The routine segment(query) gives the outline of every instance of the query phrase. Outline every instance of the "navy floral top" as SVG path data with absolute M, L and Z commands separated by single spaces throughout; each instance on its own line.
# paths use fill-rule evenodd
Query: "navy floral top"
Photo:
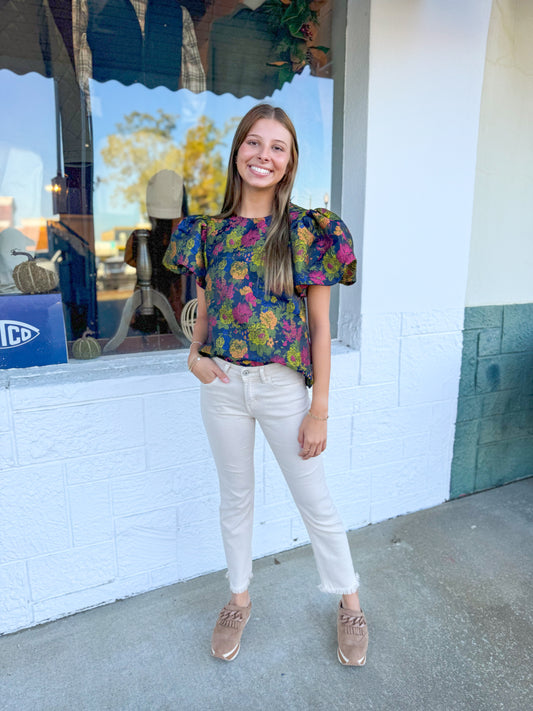
M 293 259 L 295 292 L 290 295 L 265 294 L 264 283 L 263 249 L 270 218 L 248 218 L 236 216 L 225 219 L 201 216 L 189 217 L 182 221 L 172 238 L 162 263 L 174 272 L 193 272 L 199 286 L 204 288 L 208 315 L 208 336 L 200 351 L 203 355 L 219 357 L 241 365 L 256 365 L 270 363 L 281 363 L 303 373 L 308 387 L 313 381 L 309 336 L 306 320 L 305 298 L 308 285 L 354 284 L 356 276 L 356 263 L 351 236 L 345 224 L 333 213 L 324 209 L 308 210 L 290 205 L 291 247 Z

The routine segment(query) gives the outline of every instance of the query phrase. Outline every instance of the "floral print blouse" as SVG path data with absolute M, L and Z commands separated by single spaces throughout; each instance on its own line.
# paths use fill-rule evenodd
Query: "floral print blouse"
M 248 218 L 237 216 L 226 218 L 195 216 L 184 219 L 172 237 L 163 262 L 168 269 L 177 272 L 193 272 L 199 286 L 204 288 L 208 315 L 208 337 L 200 352 L 207 356 L 215 356 L 242 365 L 281 363 L 302 373 L 308 386 L 312 385 L 313 379 L 309 335 L 306 320 L 305 296 L 309 285 L 354 284 L 356 276 L 356 263 L 351 236 L 346 226 L 337 215 L 325 209 L 307 210 L 290 204 L 291 240 L 295 292 L 290 295 L 265 294 L 264 283 L 263 249 L 270 218 Z

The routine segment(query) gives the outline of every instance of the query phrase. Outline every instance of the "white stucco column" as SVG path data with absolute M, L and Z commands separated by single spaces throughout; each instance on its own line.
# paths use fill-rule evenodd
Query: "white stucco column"
M 489 36 L 481 110 L 472 234 L 466 306 L 529 303 L 533 301 L 533 173 L 531 167 L 533 162 L 533 5 L 529 0 L 498 0 L 493 7 Z
M 462 331 L 473 208 L 480 108 L 491 0 L 350 0 L 348 6 L 342 215 L 355 229 L 361 276 L 355 294 L 346 287 L 341 293 L 339 337 L 359 351 L 352 459 L 361 499 L 368 497 L 371 522 L 448 499 L 462 349 Z
M 369 76 L 364 235 L 363 239 L 361 313 L 379 313 L 430 310 L 464 306 L 473 205 L 480 108 L 491 0 L 371 0 Z M 343 212 L 348 219 L 360 206 L 353 197 L 359 178 L 350 158 L 345 156 Z M 348 52 L 353 51 L 358 30 L 354 25 L 356 0 L 350 0 L 348 23 Z M 349 108 L 351 83 L 360 84 L 357 66 L 348 60 L 346 69 L 347 103 Z M 352 133 L 356 127 L 348 110 L 345 119 L 345 146 L 354 141 Z

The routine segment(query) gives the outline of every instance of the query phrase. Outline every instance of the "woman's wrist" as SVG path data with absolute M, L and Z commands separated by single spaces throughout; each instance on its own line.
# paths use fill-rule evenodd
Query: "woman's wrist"
M 188 367 L 189 371 L 194 373 L 194 370 L 198 363 L 200 361 L 204 358 L 201 356 L 196 352 L 196 354 L 190 354 L 188 360 Z
M 192 362 L 197 360 L 200 355 L 200 350 L 203 345 L 203 343 L 199 341 L 192 341 L 190 345 L 188 359 L 188 365 L 190 371 L 190 365 Z
M 319 392 L 313 392 L 313 397 L 310 405 L 308 414 L 314 419 L 323 420 L 328 420 L 328 402 L 329 398 L 328 398 L 327 394 L 323 394 Z
M 189 371 L 193 372 L 196 365 L 202 358 L 199 352 L 201 347 L 203 346 L 203 342 L 197 340 L 193 340 L 190 345 L 189 353 L 187 362 Z
M 312 408 L 308 411 L 307 415 L 313 419 L 320 421 L 327 421 L 329 416 L 326 411 L 325 415 L 322 413 L 318 414 L 314 412 Z

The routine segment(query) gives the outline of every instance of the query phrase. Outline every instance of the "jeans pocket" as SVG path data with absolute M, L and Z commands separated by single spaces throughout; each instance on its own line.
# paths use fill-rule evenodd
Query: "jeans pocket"
M 273 385 L 281 387 L 300 386 L 304 383 L 304 377 L 302 373 L 282 364 L 272 364 L 268 366 L 268 381 Z
M 231 363 L 230 362 L 220 358 L 217 356 L 213 356 L 212 359 L 225 374 L 227 375 L 231 367 Z

